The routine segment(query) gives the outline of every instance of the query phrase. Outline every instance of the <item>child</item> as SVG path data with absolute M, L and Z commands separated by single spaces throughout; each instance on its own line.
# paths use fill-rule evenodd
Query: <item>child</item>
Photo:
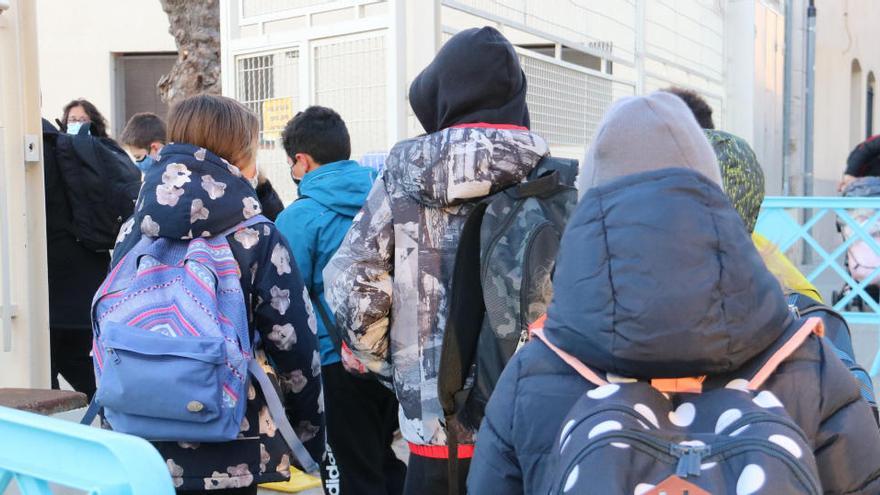
M 495 28 L 468 29 L 453 36 L 410 87 L 409 102 L 427 134 L 397 143 L 390 152 L 383 175 L 376 183 L 341 247 L 325 270 L 325 296 L 334 310 L 345 342 L 370 371 L 392 382 L 400 404 L 401 432 L 411 447 L 404 494 L 449 494 L 449 484 L 458 485 L 462 492 L 472 449 L 473 431 L 455 431 L 460 443 L 457 463 L 458 480 L 449 480 L 448 448 L 443 409 L 438 398 L 438 371 L 457 249 L 465 221 L 480 200 L 498 191 L 521 183 L 549 151 L 545 140 L 529 131 L 529 115 L 526 103 L 526 80 L 512 45 Z M 486 488 L 475 493 L 505 493 Z
M 138 167 L 145 174 L 158 160 L 159 152 L 165 145 L 167 141 L 165 122 L 155 114 L 147 112 L 134 114 L 127 123 L 120 137 L 121 144 L 133 157 Z
M 326 308 L 322 271 L 339 246 L 364 203 L 373 184 L 373 171 L 349 159 L 351 147 L 348 129 L 339 114 L 329 108 L 313 106 L 297 114 L 285 127 L 282 137 L 293 180 L 298 184 L 299 198 L 279 215 L 276 224 L 279 230 L 288 240 L 313 303 L 319 314 L 318 331 L 326 406 L 328 441 L 332 455 L 321 471 L 327 493 L 340 493 L 389 495 L 401 493 L 406 467 L 391 450 L 392 437 L 397 427 L 397 402 L 393 393 L 377 381 L 354 377 L 346 371 L 329 332 L 335 330 L 335 320 Z
M 234 100 L 218 96 L 200 95 L 186 99 L 174 107 L 168 118 L 170 144 L 165 147 L 156 166 L 162 173 L 149 173 L 137 202 L 136 214 L 123 226 L 113 259 L 114 266 L 145 236 L 170 242 L 217 235 L 262 212 L 253 186 L 259 124 L 256 115 Z M 265 222 L 230 233 L 226 238 L 237 262 L 255 357 L 279 383 L 287 416 L 313 459 L 321 459 L 324 453 L 323 403 L 315 321 L 308 295 L 286 242 L 271 222 Z M 223 443 L 203 443 L 153 442 L 167 461 L 175 486 L 185 494 L 203 490 L 234 489 L 226 493 L 257 493 L 257 483 L 288 480 L 292 456 L 268 410 L 264 395 L 252 388 L 248 396 L 246 414 L 239 439 Z
M 792 317 L 777 280 L 764 266 L 740 218 L 719 186 L 722 182 L 714 152 L 683 101 L 668 93 L 659 92 L 645 97 L 624 98 L 609 110 L 597 130 L 581 174 L 586 191 L 569 222 L 561 244 L 554 282 L 554 296 L 544 327 L 544 336 L 557 348 L 602 374 L 614 386 L 638 379 L 705 377 L 708 389 L 715 378 L 734 376 L 805 323 Z M 508 364 L 487 407 L 487 414 L 481 427 L 468 485 L 471 493 L 549 493 L 555 477 L 553 463 L 566 414 L 593 386 L 543 341 L 531 341 Z M 880 493 L 880 434 L 855 381 L 824 340 L 812 335 L 769 376 L 754 402 L 764 408 L 782 408 L 806 436 L 805 446 L 792 448 L 798 458 L 814 455 L 824 493 Z M 601 475 L 580 476 L 599 493 L 646 493 L 662 480 L 631 479 L 624 466 L 608 464 Z M 748 470 L 754 477 L 719 465 L 725 473 L 741 475 L 740 493 L 778 493 L 771 488 L 758 492 L 766 474 L 758 465 Z M 702 408 L 691 415 L 668 414 L 669 421 L 685 428 L 697 417 L 721 432 L 724 421 Z M 668 419 L 639 403 L 633 410 L 649 424 Z M 714 388 L 741 388 L 734 379 Z M 602 433 L 597 430 L 577 438 L 580 443 Z M 715 464 L 701 464 L 697 456 L 696 475 Z M 699 484 L 714 473 L 688 479 Z M 778 473 L 772 473 L 766 476 L 770 486 Z M 602 397 L 603 390 L 587 397 Z

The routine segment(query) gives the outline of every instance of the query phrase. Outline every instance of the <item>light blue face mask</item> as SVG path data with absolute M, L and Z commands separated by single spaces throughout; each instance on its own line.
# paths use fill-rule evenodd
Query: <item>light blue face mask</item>
M 149 171 L 152 166 L 157 162 L 149 155 L 145 155 L 144 158 L 135 163 L 141 171 L 145 174 Z
M 82 127 L 84 123 L 82 122 L 69 122 L 67 125 L 67 134 L 72 135 L 77 135 Z M 90 134 L 90 131 L 87 133 Z

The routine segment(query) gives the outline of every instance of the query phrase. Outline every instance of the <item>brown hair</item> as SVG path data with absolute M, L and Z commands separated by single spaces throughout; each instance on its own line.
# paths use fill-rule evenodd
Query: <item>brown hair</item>
M 63 131 L 67 132 L 67 123 L 70 111 L 77 106 L 82 107 L 84 111 L 88 116 L 90 121 L 90 132 L 92 136 L 107 138 L 107 124 L 106 120 L 98 110 L 96 106 L 86 99 L 80 98 L 71 101 L 63 107 L 63 115 L 60 123 Z
M 692 112 L 695 118 L 702 129 L 715 129 L 714 122 L 712 117 L 713 111 L 704 98 L 694 91 L 679 87 L 672 87 L 662 90 L 675 95 L 682 99 Z
M 148 150 L 153 142 L 159 142 L 165 145 L 167 132 L 165 122 L 155 114 L 147 112 L 134 114 L 128 122 L 122 132 L 119 139 L 122 144 Z
M 173 107 L 168 116 L 168 138 L 171 142 L 186 143 L 204 148 L 242 169 L 256 158 L 256 148 L 259 131 L 259 121 L 255 114 L 240 103 L 228 97 L 203 94 L 184 99 Z

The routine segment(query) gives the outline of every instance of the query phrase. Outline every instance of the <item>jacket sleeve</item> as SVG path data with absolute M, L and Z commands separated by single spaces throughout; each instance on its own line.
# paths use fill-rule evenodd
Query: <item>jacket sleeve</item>
M 513 445 L 513 427 L 516 411 L 515 402 L 518 396 L 517 391 L 520 362 L 515 356 L 502 374 L 486 407 L 486 414 L 477 435 L 475 452 L 470 467 L 467 483 L 469 493 L 502 493 L 508 495 L 524 494 L 523 475 Z
M 254 324 L 269 362 L 277 375 L 283 392 L 286 411 L 291 424 L 315 460 L 320 460 L 324 453 L 324 421 L 320 358 L 318 350 L 316 319 L 305 287 L 295 261 L 291 258 L 289 246 L 283 236 L 273 227 L 264 224 L 263 228 L 267 235 L 263 241 L 269 244 L 263 248 L 268 257 L 259 261 L 254 274 L 253 288 L 256 295 L 254 310 Z
M 371 372 L 386 380 L 391 378 L 389 326 L 389 316 L 392 304 L 394 236 L 391 206 L 384 181 L 381 177 L 375 183 L 361 212 L 356 216 L 350 229 L 340 247 L 323 272 L 325 295 L 328 304 L 334 312 L 344 340 L 355 356 Z
M 815 453 L 825 494 L 880 494 L 880 431 L 868 405 L 862 400 L 856 381 L 823 339 L 820 351 L 822 355 L 820 392 L 821 402 L 821 417 L 815 441 Z
M 294 259 L 306 288 L 310 294 L 315 291 L 314 271 L 313 267 L 317 258 L 316 246 L 318 233 L 310 228 L 309 223 L 314 220 L 301 214 L 295 208 L 281 214 L 276 222 L 277 227 L 289 244 Z

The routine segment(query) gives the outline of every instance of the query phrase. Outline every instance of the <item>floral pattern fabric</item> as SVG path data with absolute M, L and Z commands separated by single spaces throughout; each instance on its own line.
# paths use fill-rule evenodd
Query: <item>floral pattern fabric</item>
M 230 234 L 228 240 L 242 273 L 241 281 L 248 307 L 251 338 L 255 345 L 257 359 L 263 366 L 285 403 L 288 419 L 314 459 L 320 460 L 324 453 L 324 425 L 320 370 L 314 366 L 317 344 L 316 329 L 310 300 L 299 296 L 305 289 L 286 241 L 270 222 Z M 254 190 L 234 166 L 205 149 L 183 144 L 171 144 L 162 149 L 160 162 L 146 176 L 134 217 L 122 226 L 114 253 L 113 265 L 144 236 L 186 240 L 223 232 L 262 211 Z M 238 440 L 221 443 L 153 442 L 165 459 L 176 488 L 184 490 L 207 490 L 245 487 L 257 483 L 289 479 L 292 455 L 270 415 L 261 391 L 250 386 L 246 413 Z

